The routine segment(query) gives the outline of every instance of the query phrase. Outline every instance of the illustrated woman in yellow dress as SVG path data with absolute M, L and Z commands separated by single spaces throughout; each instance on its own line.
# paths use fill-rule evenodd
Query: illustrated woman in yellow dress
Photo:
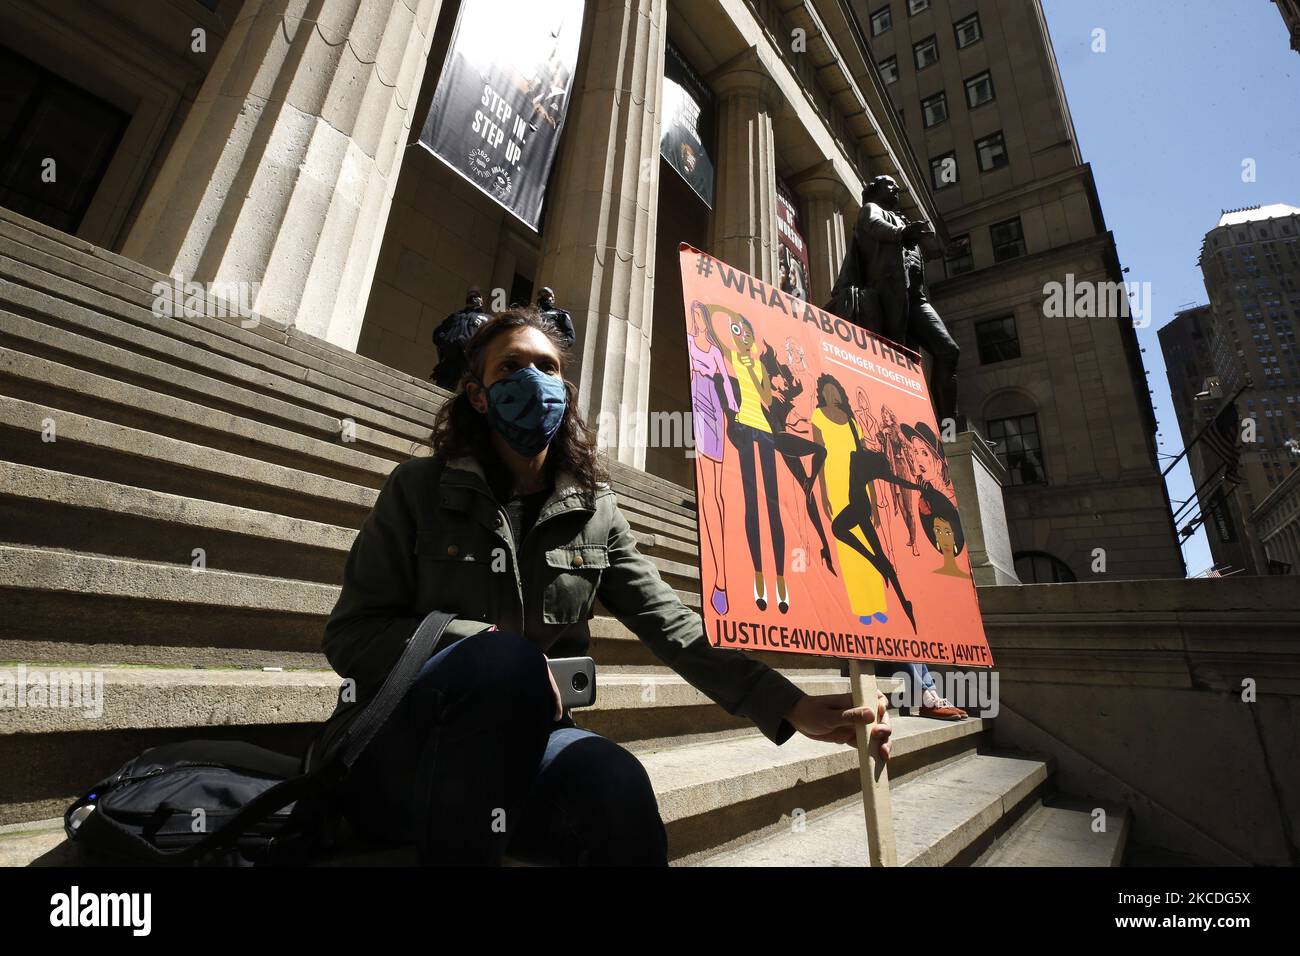
M 827 457 L 818 477 L 822 501 L 829 518 L 833 519 L 849 505 L 850 458 L 858 446 L 858 440 L 850 424 L 846 397 L 841 404 L 842 388 L 837 395 L 838 382 L 825 376 L 818 380 L 817 406 L 811 417 L 814 440 L 826 449 Z M 864 624 L 888 622 L 884 579 L 868 559 L 844 541 L 836 539 L 842 579 L 849 599 L 852 612 Z M 870 548 L 869 543 L 862 539 L 863 546 Z
M 912 605 L 905 595 L 893 563 L 884 552 L 877 529 L 872 522 L 873 503 L 869 491 L 872 481 L 883 480 L 899 487 L 923 491 L 922 485 L 893 473 L 889 456 L 865 443 L 859 431 L 845 389 L 833 375 L 823 374 L 817 380 L 818 410 L 814 414 L 815 437 L 827 446 L 828 458 L 823 473 L 824 502 L 832 517 L 832 531 L 842 548 L 847 547 L 866 560 L 880 578 L 893 589 L 914 630 L 916 623 Z M 886 623 L 888 618 L 883 611 L 883 594 L 870 616 L 858 614 L 862 623 Z M 859 599 L 857 607 L 876 602 L 876 588 L 883 586 L 872 580 L 868 597 Z M 829 489 L 831 482 L 844 497 L 832 501 Z

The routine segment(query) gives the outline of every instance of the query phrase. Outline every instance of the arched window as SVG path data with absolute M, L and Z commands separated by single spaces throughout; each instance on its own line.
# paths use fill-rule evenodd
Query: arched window
M 983 408 L 985 435 L 993 444 L 994 454 L 1007 470 L 1011 486 L 1046 484 L 1047 478 L 1036 404 L 1028 394 L 1015 389 L 1007 389 L 989 397 Z
M 1071 569 L 1062 561 L 1049 553 L 1036 551 L 1025 551 L 1014 554 L 1014 564 L 1017 575 L 1022 583 L 1064 583 L 1073 582 L 1077 580 Z

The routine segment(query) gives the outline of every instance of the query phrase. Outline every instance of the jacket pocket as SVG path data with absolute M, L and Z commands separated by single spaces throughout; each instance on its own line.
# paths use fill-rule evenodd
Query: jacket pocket
M 419 533 L 416 543 L 418 577 L 417 598 L 421 613 L 436 609 L 474 620 L 496 622 L 501 616 L 499 601 L 500 589 L 508 584 L 513 588 L 514 570 L 511 558 L 505 545 L 476 535 L 459 535 L 446 530 Z
M 578 543 L 551 549 L 545 552 L 545 580 L 542 604 L 542 619 L 545 624 L 567 624 L 587 620 L 591 615 L 602 572 L 609 566 L 608 545 Z

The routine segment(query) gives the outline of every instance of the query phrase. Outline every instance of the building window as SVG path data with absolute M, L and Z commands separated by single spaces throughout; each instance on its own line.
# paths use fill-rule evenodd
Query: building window
M 975 144 L 981 171 L 990 171 L 1007 165 L 1008 161 L 1003 134 L 999 131 L 984 138 L 977 140 Z
M 933 35 L 920 41 L 913 46 L 915 66 L 917 70 L 921 70 L 938 62 L 939 57 L 936 39 Z
M 127 128 L 129 115 L 36 64 L 0 47 L 0 156 L 0 205 L 65 232 L 76 233 Z M 52 181 L 44 180 L 48 160 L 53 160 L 57 177 Z
M 982 39 L 982 30 L 978 14 L 976 13 L 954 22 L 954 29 L 956 40 L 956 44 L 959 49 L 967 47 Z
M 965 85 L 967 104 L 972 109 L 993 101 L 995 97 L 991 76 L 987 70 L 966 80 Z
M 945 252 L 945 270 L 949 278 L 974 270 L 974 264 L 969 235 L 965 234 L 954 238 Z
M 945 93 L 941 91 L 921 101 L 923 124 L 926 128 L 932 127 L 947 120 L 948 116 Z
M 886 84 L 891 84 L 897 82 L 899 76 L 897 58 L 896 56 L 892 56 L 879 62 L 878 67 L 881 74 L 882 78 Z
M 975 323 L 975 331 L 981 364 L 989 364 L 1019 358 L 1021 354 L 1015 321 L 1013 315 L 1008 315 L 979 321 Z
M 929 8 L 930 4 L 930 0 L 908 0 L 908 8 L 909 16 L 914 15 Z
M 1026 254 L 1026 248 L 1020 218 L 1015 218 L 990 225 L 990 234 L 993 246 L 994 262 L 1003 262 Z
M 1007 468 L 1012 486 L 1047 484 L 1041 456 L 1041 449 L 1036 414 L 989 420 L 986 424 L 988 439 L 994 443 L 994 453 L 1002 464 Z
M 1069 583 L 1077 580 L 1070 568 L 1064 562 L 1052 555 L 1044 552 L 1017 552 L 1013 557 L 1016 573 L 1021 582 L 1026 584 L 1037 583 Z
M 938 190 L 956 184 L 958 180 L 958 174 L 956 156 L 954 152 L 949 152 L 939 156 L 933 157 L 930 161 L 930 167 L 933 189 Z
M 878 36 L 888 31 L 892 28 L 892 14 L 889 6 L 885 6 L 877 10 L 870 14 L 871 32 L 872 36 Z

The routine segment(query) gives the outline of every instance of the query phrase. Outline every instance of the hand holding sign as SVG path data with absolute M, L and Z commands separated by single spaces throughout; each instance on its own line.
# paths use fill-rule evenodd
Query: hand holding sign
M 892 730 L 887 709 L 888 701 L 884 694 L 877 690 L 875 711 L 870 706 L 854 707 L 851 693 L 813 696 L 804 696 L 787 715 L 787 719 L 800 732 L 812 739 L 827 742 L 852 745 L 856 744 L 856 725 L 874 725 L 870 732 L 871 737 L 879 741 L 881 759 L 888 760 L 889 740 Z

